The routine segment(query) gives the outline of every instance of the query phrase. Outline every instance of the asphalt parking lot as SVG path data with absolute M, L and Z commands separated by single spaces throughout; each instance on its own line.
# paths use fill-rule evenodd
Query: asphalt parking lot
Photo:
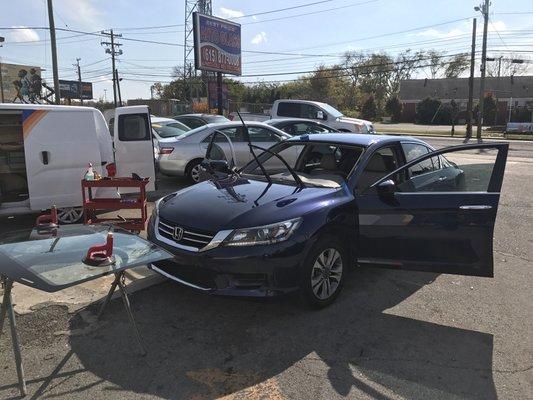
M 212 297 L 166 282 L 131 295 L 133 310 L 148 349 L 147 357 L 140 357 L 121 301 L 113 301 L 101 324 L 94 324 L 89 311 L 69 314 L 65 306 L 46 303 L 33 312 L 19 317 L 18 322 L 30 398 L 107 399 L 341 399 L 533 399 L 533 278 L 533 143 L 513 142 L 509 154 L 494 239 L 495 279 L 413 272 L 359 268 L 352 271 L 341 295 L 333 305 L 320 311 L 312 311 L 303 306 L 296 295 L 266 301 Z M 18 390 L 9 334 L 0 339 L 0 399 L 18 398 Z M 160 194 L 186 184 L 173 178 L 163 178 Z M 25 217 L 1 221 L 1 229 L 12 229 L 31 220 Z M 459 143 L 451 139 L 428 139 L 437 147 Z

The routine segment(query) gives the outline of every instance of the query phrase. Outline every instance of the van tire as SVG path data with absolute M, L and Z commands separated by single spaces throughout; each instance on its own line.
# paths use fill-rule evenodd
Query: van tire
M 199 183 L 200 181 L 200 177 L 198 173 L 199 166 L 202 161 L 202 159 L 196 159 L 191 161 L 190 161 L 185 170 L 185 174 L 189 181 L 193 183 Z
M 84 215 L 82 207 L 66 207 L 57 209 L 58 217 L 58 222 L 61 224 L 66 225 L 80 223 L 82 220 Z

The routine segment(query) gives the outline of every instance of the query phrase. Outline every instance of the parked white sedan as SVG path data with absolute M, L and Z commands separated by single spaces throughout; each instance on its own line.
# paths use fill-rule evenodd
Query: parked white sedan
M 239 167 L 243 166 L 251 160 L 251 156 L 248 145 L 244 138 L 244 128 L 240 122 L 230 122 L 224 123 L 208 124 L 187 132 L 168 142 L 160 143 L 159 153 L 159 170 L 164 174 L 188 177 L 192 181 L 197 183 L 200 179 L 200 164 L 204 157 L 213 133 L 219 131 L 229 137 L 233 144 L 235 155 L 235 165 Z M 249 122 L 247 126 L 252 143 L 263 148 L 268 148 L 277 143 L 292 137 L 278 129 L 260 122 Z M 216 139 L 217 144 L 225 153 L 226 157 L 229 161 L 232 157 L 229 143 L 219 135 Z M 260 150 L 256 150 L 257 155 L 262 152 Z

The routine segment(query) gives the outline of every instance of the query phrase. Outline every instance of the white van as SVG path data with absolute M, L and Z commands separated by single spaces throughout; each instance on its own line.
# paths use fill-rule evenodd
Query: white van
M 147 190 L 154 190 L 155 174 L 152 137 L 148 106 L 123 107 L 115 109 L 115 124 L 111 136 L 101 112 L 96 108 L 30 104 L 0 103 L 0 215 L 10 215 L 41 211 L 57 205 L 60 223 L 78 223 L 82 216 L 81 181 L 89 163 L 103 176 L 107 176 L 106 165 L 115 163 L 117 176 L 130 176 L 134 172 L 141 176 L 151 178 Z
M 274 102 L 271 111 L 271 119 L 296 118 L 311 119 L 343 132 L 350 132 L 370 134 L 375 133 L 373 124 L 369 121 L 345 116 L 339 111 L 330 105 L 325 103 L 307 100 L 299 100 L 281 99 Z

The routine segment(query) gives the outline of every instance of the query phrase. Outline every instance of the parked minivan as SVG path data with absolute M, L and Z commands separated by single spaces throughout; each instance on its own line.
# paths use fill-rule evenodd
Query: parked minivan
M 314 101 L 304 100 L 293 100 L 281 99 L 274 102 L 271 111 L 271 119 L 290 118 L 301 118 L 314 120 L 342 132 L 350 132 L 371 134 L 375 133 L 374 127 L 371 121 L 347 117 L 329 104 Z
M 101 175 L 106 176 L 106 166 L 114 163 L 117 176 L 129 176 L 133 173 L 151 178 L 147 190 L 154 190 L 155 174 L 150 116 L 147 106 L 120 107 L 115 110 L 115 123 L 111 134 L 100 111 L 94 108 L 85 107 L 27 104 L 0 104 L 0 215 L 10 215 L 28 213 L 48 209 L 53 205 L 58 206 L 58 219 L 63 223 L 77 223 L 82 217 L 81 181 L 89 163 Z

